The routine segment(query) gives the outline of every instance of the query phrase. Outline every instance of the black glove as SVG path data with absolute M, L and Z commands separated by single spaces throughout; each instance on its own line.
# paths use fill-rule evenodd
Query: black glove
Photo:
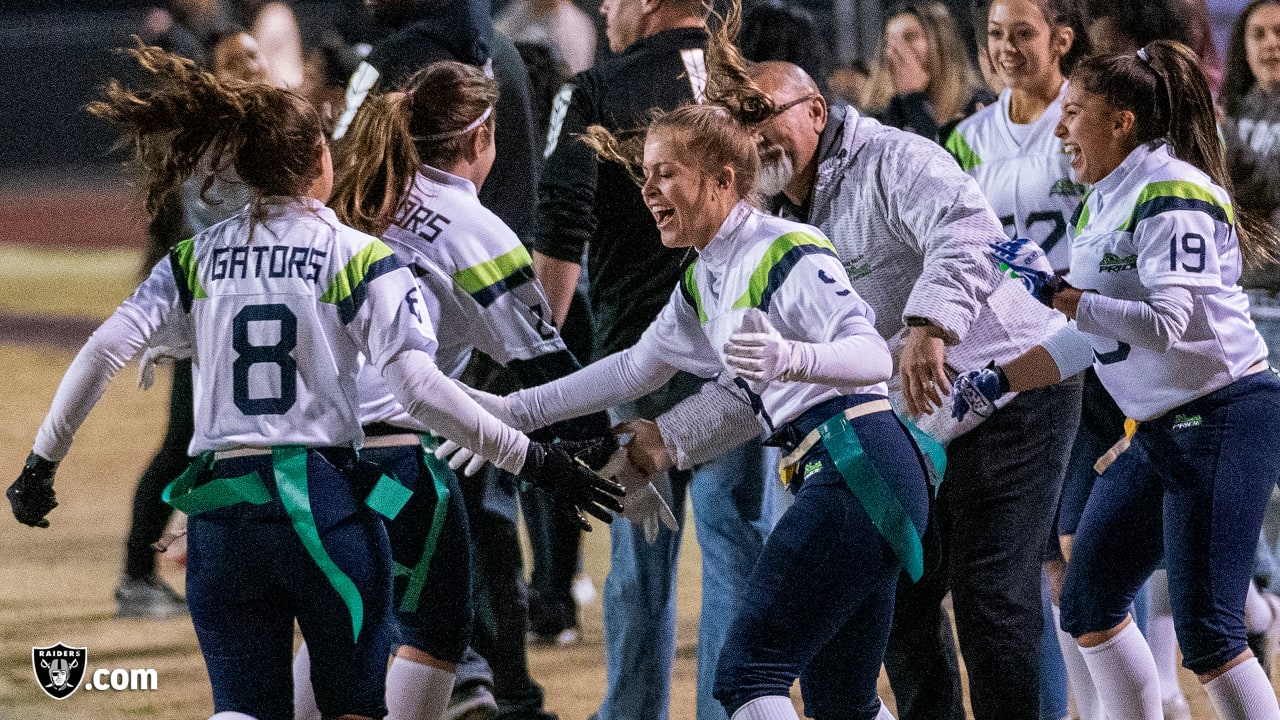
M 29 456 L 18 478 L 9 488 L 6 494 L 11 504 L 15 518 L 21 523 L 35 527 L 48 528 L 49 522 L 45 516 L 58 506 L 53 488 L 53 482 L 58 463 L 43 458 L 33 452 Z
M 1062 289 L 1070 286 L 1063 276 L 1055 274 L 1041 284 L 1034 294 L 1040 302 L 1048 307 L 1053 308 L 1053 300 L 1057 293 Z
M 559 507 L 570 515 L 582 531 L 591 531 L 591 526 L 583 512 L 589 513 L 605 523 L 611 523 L 613 518 L 609 511 L 620 513 L 623 508 L 620 498 L 624 495 L 624 489 L 619 485 L 596 474 L 589 466 L 590 462 L 599 460 L 598 468 L 603 466 L 616 446 L 616 440 L 611 436 L 594 440 L 553 444 L 530 442 L 521 476 L 551 495 Z M 581 453 L 582 460 L 575 456 L 575 452 Z

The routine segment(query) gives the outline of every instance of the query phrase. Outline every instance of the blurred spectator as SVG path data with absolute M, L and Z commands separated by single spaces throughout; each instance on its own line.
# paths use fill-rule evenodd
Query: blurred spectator
M 1227 70 L 1220 98 L 1225 115 L 1221 127 L 1227 151 L 1227 166 L 1231 171 L 1237 201 L 1243 209 L 1276 222 L 1280 205 L 1280 0 L 1253 0 L 1239 16 L 1232 34 L 1227 59 Z
M 246 31 L 235 31 L 217 38 L 213 44 L 211 66 L 215 74 L 221 77 L 237 78 L 249 82 L 267 82 L 270 76 L 269 64 L 254 36 Z
M 1213 92 L 1217 93 L 1222 83 L 1222 68 L 1212 37 L 1205 0 L 1092 0 L 1089 10 L 1091 19 L 1088 30 L 1097 53 L 1133 53 L 1153 41 L 1162 39 L 1173 40 L 1186 44 L 1196 52 Z
M 1214 37 L 1206 0 L 1172 0 L 1171 4 L 1175 12 L 1185 23 L 1188 44 L 1199 57 L 1212 91 L 1216 97 L 1220 90 L 1223 82 L 1224 70 Z
M 570 74 L 576 74 L 590 68 L 594 64 L 596 45 L 595 24 L 591 18 L 570 0 L 515 0 L 504 8 L 494 21 L 494 27 L 514 41 L 518 47 L 522 44 L 541 44 L 556 51 L 568 66 Z
M 297 19 L 286 2 L 266 2 L 262 0 L 235 0 L 233 17 L 252 34 L 267 62 L 269 80 L 273 85 L 290 89 L 300 88 L 304 81 L 302 38 Z
M 842 103 L 857 107 L 869 77 L 869 71 L 864 62 L 856 60 L 833 70 L 827 81 L 829 105 Z
M 221 0 L 171 0 L 167 8 L 152 8 L 148 13 L 139 34 L 145 42 L 190 59 L 202 65 L 208 63 L 212 40 L 234 28 L 231 16 Z
M 789 4 L 781 0 L 763 0 L 745 7 L 739 39 L 739 47 L 744 57 L 750 61 L 761 62 L 773 60 L 790 62 L 799 66 L 820 83 L 820 89 L 826 93 L 825 80 L 830 72 L 831 48 L 810 12 L 801 7 Z
M 996 96 L 987 87 L 969 59 L 950 11 L 939 2 L 924 2 L 902 6 L 891 16 L 885 27 L 869 79 L 860 98 L 860 109 L 889 125 L 937 140 L 941 126 L 956 122 L 996 100 Z
M 1090 21 L 1088 27 L 1089 36 L 1096 52 L 1100 54 L 1120 54 L 1131 53 L 1157 39 L 1170 39 L 1188 44 L 1189 34 L 1185 23 L 1175 12 L 1170 0 L 1091 0 L 1089 9 Z

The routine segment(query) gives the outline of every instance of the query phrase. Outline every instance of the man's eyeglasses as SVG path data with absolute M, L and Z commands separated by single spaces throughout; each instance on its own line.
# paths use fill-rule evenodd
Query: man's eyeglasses
M 784 113 L 791 108 L 814 99 L 819 96 L 812 94 L 803 96 L 781 105 L 775 107 L 773 111 L 769 114 L 765 121 L 773 120 Z

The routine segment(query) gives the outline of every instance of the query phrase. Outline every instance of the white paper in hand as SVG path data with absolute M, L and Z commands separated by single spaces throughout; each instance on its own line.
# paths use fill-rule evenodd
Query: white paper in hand
M 647 543 L 652 544 L 657 540 L 660 522 L 673 532 L 678 530 L 677 520 L 659 489 L 630 462 L 625 445 L 615 450 L 609 461 L 597 474 L 613 480 L 625 488 L 626 493 L 623 499 L 624 509 L 620 516 L 642 527 Z

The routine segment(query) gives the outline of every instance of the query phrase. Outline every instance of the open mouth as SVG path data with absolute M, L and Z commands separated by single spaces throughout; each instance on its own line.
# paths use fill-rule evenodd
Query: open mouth
M 675 212 L 673 208 L 657 207 L 650 207 L 651 213 L 654 217 L 657 225 L 660 229 L 664 225 L 673 217 Z

